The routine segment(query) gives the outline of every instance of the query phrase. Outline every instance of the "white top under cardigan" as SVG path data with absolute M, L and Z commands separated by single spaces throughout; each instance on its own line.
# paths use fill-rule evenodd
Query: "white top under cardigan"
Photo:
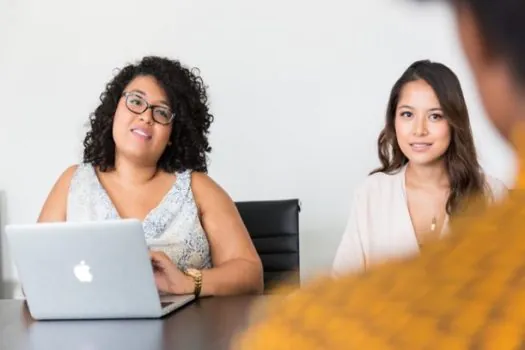
M 373 264 L 379 263 L 388 259 L 399 258 L 419 253 L 419 247 L 409 212 L 407 203 L 405 181 L 406 165 L 399 172 L 391 175 L 383 173 L 376 173 L 367 177 L 366 181 L 355 192 L 348 222 L 337 251 L 333 266 L 333 276 L 336 277 L 348 272 L 360 271 Z M 485 175 L 487 187 L 493 200 L 499 201 L 507 194 L 507 188 L 500 180 Z M 448 215 L 443 226 L 442 234 L 448 230 Z

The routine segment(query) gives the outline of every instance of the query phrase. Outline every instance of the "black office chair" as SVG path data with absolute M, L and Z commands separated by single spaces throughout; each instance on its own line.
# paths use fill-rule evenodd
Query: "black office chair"
M 264 272 L 265 290 L 266 292 L 280 282 L 284 282 L 289 286 L 299 286 L 300 282 L 299 237 L 299 220 L 300 204 L 298 198 L 289 200 L 259 201 L 236 202 L 237 207 L 254 243 L 256 249 L 262 261 Z

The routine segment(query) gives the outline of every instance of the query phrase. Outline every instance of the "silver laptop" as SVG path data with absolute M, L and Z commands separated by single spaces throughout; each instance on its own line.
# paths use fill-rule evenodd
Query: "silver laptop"
M 101 319 L 124 318 L 159 318 L 181 307 L 194 299 L 194 295 L 160 297 L 155 285 L 154 275 L 141 222 L 133 219 L 93 222 L 78 222 L 44 223 L 24 225 L 6 225 L 6 232 L 8 245 L 16 266 L 31 316 L 36 320 L 53 319 Z

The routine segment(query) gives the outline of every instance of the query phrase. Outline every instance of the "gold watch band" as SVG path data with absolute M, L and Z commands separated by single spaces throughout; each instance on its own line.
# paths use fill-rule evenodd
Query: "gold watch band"
M 195 287 L 194 292 L 194 296 L 199 297 L 201 292 L 202 286 L 202 272 L 199 270 L 190 268 L 186 270 L 186 274 L 191 277 L 194 281 Z

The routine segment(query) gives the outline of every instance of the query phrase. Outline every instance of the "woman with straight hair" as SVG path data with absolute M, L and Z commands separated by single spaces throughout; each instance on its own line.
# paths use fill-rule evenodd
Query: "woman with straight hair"
M 387 106 L 386 123 L 378 138 L 378 152 L 381 166 L 373 171 L 355 192 L 350 216 L 333 264 L 333 275 L 337 276 L 349 271 L 362 270 L 371 264 L 416 253 L 427 243 L 438 239 L 447 232 L 449 219 L 466 209 L 471 198 L 480 195 L 485 195 L 488 203 L 501 199 L 506 193 L 506 187 L 499 180 L 484 174 L 479 164 L 471 129 L 468 111 L 458 77 L 447 67 L 440 63 L 423 60 L 412 63 L 393 86 Z

